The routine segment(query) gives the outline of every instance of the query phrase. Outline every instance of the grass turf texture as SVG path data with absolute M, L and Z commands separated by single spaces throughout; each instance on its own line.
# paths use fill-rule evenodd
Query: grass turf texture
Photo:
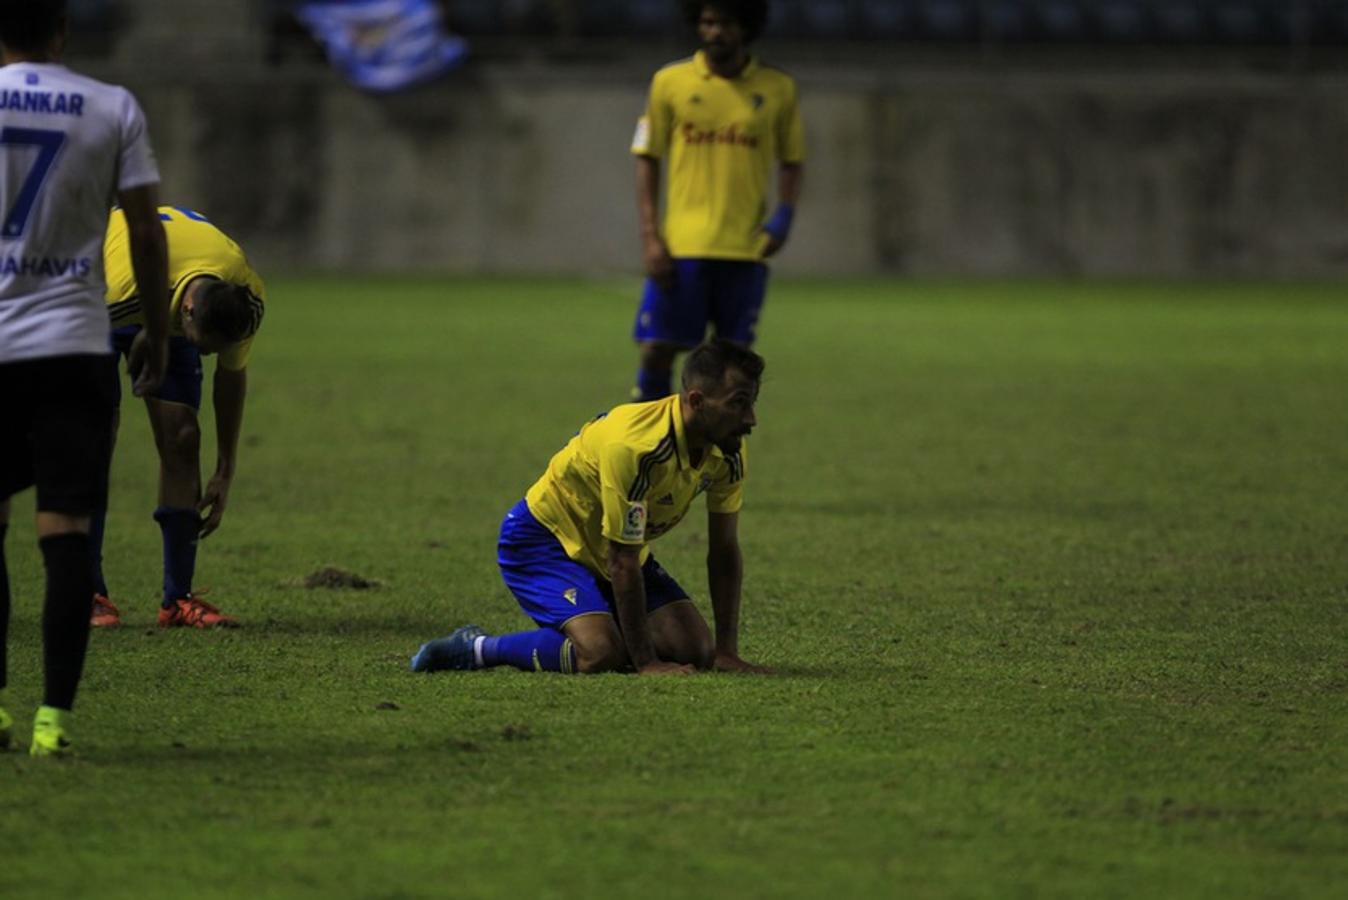
M 207 633 L 153 629 L 159 570 L 152 447 L 142 411 L 125 401 L 107 545 L 108 575 L 128 626 L 94 635 L 75 722 L 80 758 L 65 764 L 0 755 L 2 896 L 820 896 L 1329 896 L 1348 879 L 1348 318 L 1340 287 L 783 282 L 774 286 L 759 346 L 769 361 L 741 526 L 746 559 L 743 653 L 780 669 L 777 678 L 542 677 L 509 671 L 413 676 L 405 668 L 418 643 L 470 619 L 498 632 L 526 625 L 494 569 L 498 520 L 582 420 L 624 398 L 636 355 L 626 337 L 637 288 L 632 282 L 279 280 L 254 360 L 241 466 L 222 530 L 202 545 L 198 580 L 245 629 Z M 9 700 L 22 746 L 38 695 L 38 560 L 27 493 L 17 498 L 7 547 L 14 593 Z M 656 545 L 661 560 L 706 606 L 700 513 Z M 367 591 L 305 589 L 304 576 L 331 564 L 380 582 Z

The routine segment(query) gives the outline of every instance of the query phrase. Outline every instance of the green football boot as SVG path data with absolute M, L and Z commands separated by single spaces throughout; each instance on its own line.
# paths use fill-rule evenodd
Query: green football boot
M 62 757 L 70 755 L 74 752 L 67 728 L 70 712 L 47 706 L 40 706 L 35 717 L 32 743 L 30 747 L 30 755 L 34 757 Z

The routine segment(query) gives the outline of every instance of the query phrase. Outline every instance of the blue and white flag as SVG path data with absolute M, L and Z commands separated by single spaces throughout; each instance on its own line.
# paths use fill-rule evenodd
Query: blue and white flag
M 439 6 L 432 0 L 306 0 L 295 7 L 295 16 L 325 48 L 331 63 L 350 81 L 363 89 L 380 92 L 391 92 L 425 83 L 458 66 L 467 56 L 467 42 L 449 33 L 444 26 Z

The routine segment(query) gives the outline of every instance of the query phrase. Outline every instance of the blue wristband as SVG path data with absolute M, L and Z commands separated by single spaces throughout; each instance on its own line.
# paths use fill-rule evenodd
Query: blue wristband
M 792 224 L 794 213 L 794 205 L 782 203 L 777 206 L 771 218 L 763 225 L 763 230 L 778 242 L 784 242 L 787 238 Z

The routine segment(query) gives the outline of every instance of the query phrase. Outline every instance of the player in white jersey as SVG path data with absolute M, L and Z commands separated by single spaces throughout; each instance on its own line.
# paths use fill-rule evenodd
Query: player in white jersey
M 91 513 L 105 505 L 117 382 L 105 298 L 103 244 L 109 208 L 116 201 L 124 210 L 131 232 L 130 249 L 149 335 L 138 351 L 136 393 L 151 392 L 162 380 L 167 352 L 168 294 L 165 238 L 157 213 L 159 176 L 141 109 L 127 90 L 79 75 L 59 64 L 66 38 L 65 0 L 0 0 L 0 277 L 0 749 L 9 744 L 12 719 L 3 708 L 10 597 L 3 547 L 12 494 L 36 485 L 36 529 L 47 572 L 43 620 L 45 695 L 34 721 L 31 755 L 63 755 L 69 751 L 68 718 L 81 675 L 88 638 L 88 604 L 93 588 L 88 535 Z

